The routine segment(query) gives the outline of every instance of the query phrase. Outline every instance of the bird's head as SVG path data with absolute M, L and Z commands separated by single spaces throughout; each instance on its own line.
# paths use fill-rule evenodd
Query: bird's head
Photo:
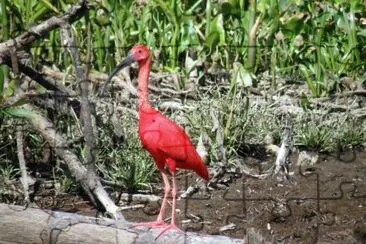
M 150 58 L 150 52 L 148 48 L 145 45 L 141 44 L 137 44 L 139 45 L 135 45 L 130 51 L 128 56 L 132 56 L 135 61 L 138 62 L 144 61 Z
M 130 65 L 135 62 L 137 62 L 140 64 L 144 63 L 145 61 L 149 60 L 150 56 L 150 51 L 145 45 L 141 44 L 137 44 L 130 50 L 127 57 L 112 71 L 107 80 L 103 86 L 100 90 L 98 94 L 98 96 L 102 96 L 107 85 L 113 77 L 115 75 L 122 69 Z

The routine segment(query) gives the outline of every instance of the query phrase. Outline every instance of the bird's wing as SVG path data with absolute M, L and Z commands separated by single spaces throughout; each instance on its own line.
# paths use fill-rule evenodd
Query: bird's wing
M 142 118 L 140 117 L 140 128 L 139 133 L 143 144 L 153 157 L 155 162 L 161 171 L 167 163 L 169 169 L 174 171 L 176 167 L 180 168 L 193 170 L 201 177 L 206 180 L 208 180 L 208 172 L 206 167 L 184 130 L 175 123 L 162 115 L 159 113 L 150 117 L 146 115 Z
M 189 138 L 183 129 L 174 122 L 165 117 L 161 117 L 159 121 L 159 126 L 160 136 L 158 144 L 159 149 L 163 152 L 169 157 L 177 161 L 183 162 L 186 161 L 188 154 L 192 153 L 192 149 L 195 150 Z

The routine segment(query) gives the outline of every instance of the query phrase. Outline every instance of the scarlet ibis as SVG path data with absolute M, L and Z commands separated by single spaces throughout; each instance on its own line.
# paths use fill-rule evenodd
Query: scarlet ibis
M 205 180 L 208 181 L 208 172 L 206 167 L 184 130 L 174 122 L 152 107 L 148 97 L 148 82 L 150 71 L 151 61 L 150 50 L 144 45 L 140 44 L 134 46 L 130 51 L 128 55 L 112 72 L 101 90 L 100 94 L 102 94 L 107 84 L 118 71 L 136 61 L 139 67 L 138 74 L 138 106 L 139 110 L 138 133 L 143 146 L 151 155 L 162 175 L 164 186 L 164 196 L 159 214 L 156 221 L 136 224 L 133 226 L 144 226 L 154 228 L 164 228 L 156 238 L 157 238 L 167 231 L 173 229 L 179 230 L 175 223 L 176 201 L 177 186 L 176 185 L 176 168 L 188 169 L 194 171 Z M 171 191 L 173 201 L 172 205 L 171 224 L 164 223 L 163 218 L 167 202 L 167 197 Z M 166 166 L 169 170 L 172 178 L 172 190 L 165 168 Z

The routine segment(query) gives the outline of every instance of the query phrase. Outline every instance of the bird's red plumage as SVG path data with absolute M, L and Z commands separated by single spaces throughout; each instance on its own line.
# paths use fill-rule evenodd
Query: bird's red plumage
M 159 112 L 152 108 L 140 111 L 139 128 L 139 135 L 143 146 L 152 156 L 159 169 L 163 171 L 164 165 L 168 164 L 167 159 L 171 159 L 174 160 L 176 165 L 167 165 L 170 170 L 175 170 L 175 168 L 190 169 L 196 172 L 201 177 L 206 180 L 208 180 L 208 173 L 206 167 L 189 138 L 182 128 Z

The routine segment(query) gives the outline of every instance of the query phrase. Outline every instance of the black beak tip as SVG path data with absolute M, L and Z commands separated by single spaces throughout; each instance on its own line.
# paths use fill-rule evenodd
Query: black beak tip
M 99 97 L 101 97 L 103 94 L 107 85 L 113 77 L 115 75 L 122 69 L 132 64 L 132 63 L 136 61 L 134 57 L 130 52 L 127 57 L 118 65 L 117 66 L 110 74 L 107 80 L 99 91 L 97 95 Z

